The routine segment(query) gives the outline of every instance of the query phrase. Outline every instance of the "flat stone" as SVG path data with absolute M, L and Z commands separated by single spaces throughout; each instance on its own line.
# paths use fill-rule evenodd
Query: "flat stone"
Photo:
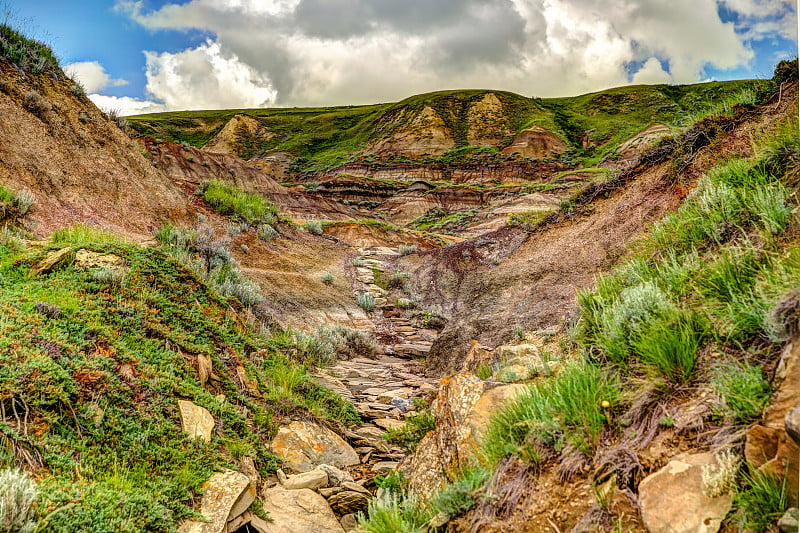
M 263 492 L 264 508 L 271 520 L 267 523 L 264 533 L 296 533 L 300 532 L 317 533 L 345 533 L 329 505 L 323 497 L 310 489 L 288 490 L 281 487 L 273 487 Z
M 399 429 L 405 426 L 405 422 L 400 420 L 388 418 L 383 418 L 381 419 L 374 419 L 373 422 L 380 427 L 388 431 L 392 430 Z
M 327 464 L 337 467 L 353 466 L 359 463 L 358 455 L 344 440 L 332 431 L 312 422 L 303 422 L 297 421 L 280 428 L 272 443 L 272 448 L 275 454 L 282 458 L 291 469 L 297 472 L 306 472 L 321 464 Z
M 639 497 L 642 520 L 649 533 L 714 533 L 718 531 L 722 521 L 732 507 L 733 499 L 730 494 L 709 498 L 703 491 L 702 473 L 704 465 L 716 465 L 716 458 L 710 452 L 676 457 L 660 470 L 644 479 L 639 486 Z
M 799 525 L 798 514 L 798 507 L 793 507 L 786 511 L 777 524 L 779 529 L 783 533 L 797 533 Z
M 210 412 L 206 409 L 197 405 L 190 401 L 186 400 L 178 400 L 178 404 L 181 420 L 182 430 L 189 434 L 190 438 L 200 438 L 206 442 L 211 442 L 211 434 L 215 424 L 214 419 Z
M 213 474 L 209 480 L 203 484 L 204 492 L 201 501 L 199 512 L 207 521 L 186 521 L 179 528 L 179 533 L 224 533 L 228 522 L 234 519 L 245 512 L 254 501 L 256 493 L 246 475 L 230 470 Z
M 360 492 L 371 498 L 372 494 L 369 490 L 355 482 L 345 482 L 341 484 L 342 489 L 356 492 Z
M 397 469 L 400 463 L 392 461 L 381 461 L 371 466 L 371 469 L 380 474 L 384 474 Z
M 333 487 L 339 486 L 345 482 L 352 482 L 353 478 L 351 474 L 327 464 L 322 464 L 317 467 L 317 469 L 326 473 L 328 477 L 328 486 Z
M 332 496 L 328 500 L 329 505 L 333 510 L 341 515 L 365 511 L 371 498 L 363 492 L 344 490 Z
M 290 490 L 307 489 L 316 490 L 328 486 L 329 481 L 328 474 L 324 471 L 315 469 L 310 471 L 295 475 L 289 476 L 282 484 L 283 488 Z
M 55 251 L 51 252 L 41 261 L 32 267 L 30 271 L 30 276 L 33 277 L 40 274 L 49 272 L 67 260 L 68 260 L 71 255 L 72 249 L 68 247 Z

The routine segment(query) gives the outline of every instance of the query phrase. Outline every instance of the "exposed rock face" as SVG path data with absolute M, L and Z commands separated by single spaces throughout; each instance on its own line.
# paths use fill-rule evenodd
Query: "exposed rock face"
M 416 452 L 406 467 L 409 487 L 416 492 L 424 496 L 429 495 L 452 477 L 456 468 L 470 457 L 476 448 L 469 420 L 475 406 L 484 391 L 484 382 L 472 374 L 463 372 L 443 380 L 432 408 L 435 416 L 436 430 L 426 435 L 418 445 Z
M 444 121 L 432 107 L 426 105 L 419 113 L 406 109 L 402 110 L 399 116 L 394 118 L 395 122 L 402 124 L 388 137 L 381 138 L 369 145 L 365 151 L 369 153 L 380 154 L 393 153 L 411 156 L 419 156 L 425 153 L 436 157 L 456 147 L 452 132 L 446 126 Z
M 282 458 L 291 469 L 297 472 L 306 472 L 321 464 L 327 464 L 337 467 L 344 467 L 359 464 L 359 458 L 356 452 L 340 437 L 330 430 L 314 423 L 297 421 L 280 428 L 272 444 L 273 451 Z
M 225 533 L 227 529 L 227 523 L 241 515 L 246 511 L 255 499 L 255 491 L 246 475 L 229 470 L 216 473 L 202 486 L 204 491 L 199 512 L 209 522 L 193 521 L 186 521 L 179 529 L 180 533 Z
M 470 146 L 495 146 L 499 144 L 506 138 L 514 134 L 512 127 L 503 111 L 503 105 L 494 93 L 486 93 L 481 100 L 472 104 L 467 115 L 467 141 Z
M 512 384 L 496 387 L 488 390 L 484 392 L 475 404 L 472 411 L 466 421 L 470 428 L 474 440 L 478 443 L 481 434 L 487 427 L 493 414 L 497 413 L 502 407 L 506 405 L 520 395 L 529 390 L 529 386 L 520 384 Z
M 328 499 L 329 504 L 333 510 L 341 515 L 354 513 L 366 510 L 371 496 L 360 491 L 345 490 L 335 494 Z
M 503 154 L 509 155 L 517 153 L 522 157 L 540 159 L 548 159 L 563 153 L 567 151 L 567 144 L 557 136 L 551 132 L 538 126 L 533 126 L 518 134 L 514 139 L 510 145 L 502 150 Z
M 228 122 L 215 136 L 204 145 L 203 149 L 207 151 L 230 154 L 241 156 L 245 155 L 241 140 L 244 136 L 254 144 L 270 140 L 276 136 L 270 131 L 257 119 L 245 114 L 238 114 L 231 118 Z
M 42 260 L 31 268 L 30 272 L 30 276 L 33 277 L 40 274 L 49 272 L 63 263 L 70 259 L 72 250 L 69 246 L 65 248 L 51 252 Z
M 643 522 L 650 533 L 714 533 L 718 531 L 722 521 L 732 507 L 732 495 L 724 495 L 710 498 L 704 494 L 702 477 L 703 465 L 716 465 L 716 458 L 707 452 L 693 455 L 685 455 L 674 458 L 662 469 L 644 479 L 639 486 L 639 500 Z
M 329 533 L 344 533 L 343 529 L 324 498 L 310 489 L 288 490 L 280 487 L 275 487 L 265 491 L 263 495 L 264 507 L 272 520 L 264 526 L 264 533 L 296 533 L 300 532 Z
M 754 426 L 748 431 L 745 446 L 746 459 L 762 470 L 768 470 L 780 476 L 786 474 L 790 502 L 797 506 L 798 498 L 798 444 L 786 430 L 792 428 L 793 413 L 800 403 L 800 342 L 796 339 L 785 348 L 773 383 L 774 393 L 766 410 L 762 424 Z
M 27 190 L 34 192 L 36 202 L 24 219 L 37 223 L 35 232 L 43 236 L 64 226 L 79 223 L 109 226 L 115 230 L 138 236 L 149 236 L 150 228 L 166 221 L 175 223 L 191 220 L 193 210 L 185 194 L 170 180 L 156 169 L 136 148 L 135 144 L 87 98 L 77 98 L 71 91 L 71 81 L 63 79 L 57 81 L 48 76 L 37 76 L 35 84 L 7 62 L 0 64 L 0 79 L 6 81 L 6 90 L 0 92 L 0 183 L 16 192 Z M 38 93 L 47 105 L 37 115 L 25 108 L 24 103 L 27 94 L 32 91 Z
M 193 403 L 193 402 L 185 400 L 178 400 L 178 404 L 181 418 L 181 425 L 183 430 L 192 438 L 200 438 L 207 442 L 211 442 L 211 434 L 214 427 L 214 419 L 208 410 Z

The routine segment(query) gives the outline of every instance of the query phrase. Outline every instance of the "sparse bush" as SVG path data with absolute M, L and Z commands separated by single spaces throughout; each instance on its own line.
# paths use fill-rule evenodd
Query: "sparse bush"
M 425 504 L 412 495 L 403 496 L 393 493 L 389 493 L 382 498 L 374 498 L 370 500 L 367 515 L 359 514 L 358 521 L 359 528 L 370 533 L 420 533 L 425 530 L 423 526 L 433 517 L 433 513 L 429 510 Z
M 335 278 L 332 274 L 328 272 L 321 277 L 322 282 L 327 285 L 331 285 L 335 282 Z
M 323 234 L 323 227 L 321 222 L 317 221 L 307 221 L 302 227 L 308 232 L 314 235 L 318 235 L 318 236 Z
M 358 257 L 351 259 L 351 265 L 355 267 L 365 267 L 366 263 L 364 259 L 359 257 Z
M 405 281 L 409 278 L 409 274 L 396 270 L 390 277 L 388 281 L 388 288 L 403 288 Z
M 74 96 L 80 99 L 85 98 L 86 95 L 86 91 L 84 86 L 81 82 L 77 80 L 73 80 L 71 87 L 71 91 Z
M 28 474 L 16 469 L 5 469 L 0 472 L 0 529 L 5 533 L 31 533 L 36 529 L 37 523 L 34 505 L 38 497 L 38 490 L 35 482 Z
M 26 94 L 23 106 L 29 111 L 41 119 L 46 119 L 46 115 L 52 110 L 51 104 L 43 97 L 35 91 L 31 91 Z
M 87 114 L 83 113 L 80 113 L 79 118 L 79 120 L 80 122 L 85 124 L 89 122 L 90 120 Z
M 35 203 L 35 196 L 30 191 L 26 190 L 15 192 L 0 186 L 0 219 L 8 217 L 21 217 L 25 215 Z
M 406 256 L 417 252 L 418 248 L 416 245 L 410 244 L 404 244 L 399 247 L 398 252 L 401 256 Z
M 272 225 L 266 224 L 262 224 L 258 226 L 257 232 L 260 239 L 265 242 L 269 242 L 280 234 L 278 232 Z
M 399 494 L 402 493 L 403 486 L 405 482 L 403 471 L 399 469 L 392 471 L 385 475 L 376 477 L 375 480 L 377 486 L 390 493 L 395 493 Z
M 374 297 L 369 293 L 362 293 L 357 296 L 357 300 L 358 304 L 364 311 L 369 312 L 375 309 L 376 303 Z
M 387 431 L 383 436 L 388 443 L 399 446 L 404 449 L 407 453 L 412 454 L 421 440 L 431 431 L 435 430 L 435 418 L 431 410 L 426 405 L 419 405 L 417 414 L 407 419 L 405 424 L 401 427 L 397 429 Z
M 106 285 L 111 285 L 117 287 L 124 287 L 126 284 L 126 277 L 124 269 L 101 268 L 93 270 L 91 274 L 94 280 Z
M 406 298 L 396 298 L 395 305 L 401 309 L 412 309 L 416 307 L 416 302 L 410 299 Z

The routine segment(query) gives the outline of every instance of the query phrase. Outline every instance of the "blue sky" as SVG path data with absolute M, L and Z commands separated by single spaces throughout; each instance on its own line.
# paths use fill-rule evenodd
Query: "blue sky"
M 628 83 L 685 83 L 714 79 L 769 77 L 777 60 L 797 54 L 794 2 L 786 0 L 510 0 L 107 0 L 14 0 L 5 6 L 28 31 L 51 44 L 64 65 L 71 65 L 100 107 L 116 107 L 126 112 L 200 108 L 253 107 L 272 105 L 334 105 L 393 101 L 420 92 L 453 88 L 501 88 L 534 97 L 576 94 Z

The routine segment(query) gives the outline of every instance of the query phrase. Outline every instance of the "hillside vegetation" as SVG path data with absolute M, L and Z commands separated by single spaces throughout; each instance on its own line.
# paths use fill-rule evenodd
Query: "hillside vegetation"
M 456 151 L 469 148 L 469 109 L 488 94 L 493 94 L 502 103 L 499 116 L 491 118 L 508 124 L 507 135 L 487 147 L 497 150 L 507 146 L 517 133 L 532 126 L 538 126 L 567 140 L 577 156 L 586 157 L 611 154 L 619 143 L 653 123 L 681 124 L 698 111 L 723 102 L 742 91 L 756 91 L 760 84 L 755 81 L 731 81 L 679 86 L 664 85 L 623 87 L 571 98 L 529 98 L 503 91 L 444 91 L 414 96 L 398 103 L 324 108 L 246 109 L 239 110 L 171 112 L 128 117 L 137 135 L 157 138 L 202 147 L 235 116 L 243 113 L 258 119 L 266 130 L 275 135 L 267 140 L 257 140 L 243 130 L 238 142 L 239 155 L 246 158 L 269 152 L 289 152 L 295 159 L 295 169 L 306 171 L 339 165 L 359 156 L 369 144 L 385 138 L 407 125 L 426 108 L 432 108 L 453 137 Z M 593 146 L 585 150 L 581 140 L 585 132 Z

